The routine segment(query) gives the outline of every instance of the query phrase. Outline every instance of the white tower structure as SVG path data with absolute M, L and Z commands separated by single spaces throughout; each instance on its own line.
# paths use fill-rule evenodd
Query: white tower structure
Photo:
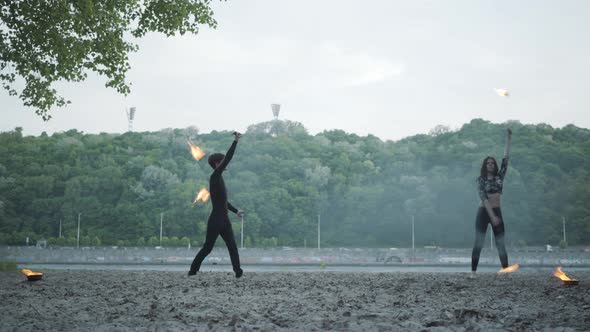
M 136 111 L 136 107 L 130 107 L 128 110 L 126 107 L 126 111 L 128 123 L 128 130 L 130 133 L 133 129 L 133 122 L 135 115 Z
M 280 109 L 281 104 L 271 104 L 272 113 L 273 113 L 274 120 L 277 120 L 279 115 Z

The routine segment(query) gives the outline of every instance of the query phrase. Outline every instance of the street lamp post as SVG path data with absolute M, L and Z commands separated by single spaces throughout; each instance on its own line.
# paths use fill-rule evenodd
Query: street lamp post
M 565 217 L 562 216 L 563 232 L 563 241 L 565 245 L 567 243 L 566 238 L 566 222 Z
M 78 215 L 78 219 L 77 236 L 77 248 L 79 248 L 80 231 L 80 218 L 82 213 L 79 213 Z
M 241 216 L 241 249 L 244 249 L 244 218 L 243 213 Z
M 321 236 L 321 229 L 320 227 L 321 223 L 320 214 L 318 214 L 318 250 L 322 249 L 321 248 L 320 244 Z
M 413 214 L 412 217 L 412 260 L 415 261 L 415 218 Z
M 160 248 L 162 245 L 162 233 L 163 217 L 163 213 L 161 213 L 160 224 Z
M 415 226 L 414 228 L 415 220 L 414 215 L 412 215 L 412 249 L 414 252 L 415 248 Z

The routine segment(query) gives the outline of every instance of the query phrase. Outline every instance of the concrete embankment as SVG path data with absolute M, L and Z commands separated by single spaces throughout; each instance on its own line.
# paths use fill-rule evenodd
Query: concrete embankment
M 258 248 L 240 248 L 240 260 L 245 264 L 309 264 L 356 265 L 410 264 L 423 265 L 470 265 L 471 248 L 422 248 L 413 250 L 404 248 L 327 248 L 323 249 L 283 248 L 262 249 Z M 148 248 L 86 247 L 82 248 L 60 247 L 16 247 L 2 246 L 0 250 L 0 260 L 22 263 L 55 264 L 189 264 L 200 248 Z M 508 251 L 510 262 L 530 266 L 590 266 L 590 248 L 582 247 L 572 249 L 547 251 L 542 248 L 513 249 Z M 217 247 L 207 258 L 207 263 L 230 264 L 226 247 Z M 480 265 L 498 265 L 497 251 L 487 248 L 481 252 Z

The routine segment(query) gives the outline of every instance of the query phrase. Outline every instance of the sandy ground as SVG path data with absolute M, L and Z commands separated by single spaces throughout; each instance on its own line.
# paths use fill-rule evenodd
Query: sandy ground
M 128 330 L 167 331 L 269 331 L 282 330 L 305 331 L 323 330 L 354 331 L 469 331 L 473 330 L 514 331 L 547 330 L 554 331 L 590 331 L 590 272 L 575 273 L 582 283 L 573 287 L 565 287 L 552 275 L 520 271 L 510 275 L 483 273 L 475 280 L 464 279 L 468 274 L 452 273 L 348 273 L 326 272 L 304 273 L 247 273 L 238 281 L 228 272 L 202 272 L 191 278 L 180 272 L 95 271 L 73 270 L 69 271 L 47 270 L 43 281 L 28 282 L 18 273 L 0 272 L 0 289 L 1 331 L 57 330 L 62 331 L 124 331 Z

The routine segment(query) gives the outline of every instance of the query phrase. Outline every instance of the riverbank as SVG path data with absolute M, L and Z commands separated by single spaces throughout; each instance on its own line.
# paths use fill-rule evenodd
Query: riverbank
M 258 264 L 303 265 L 325 264 L 334 265 L 391 265 L 402 264 L 425 265 L 453 265 L 462 266 L 469 265 L 471 261 L 471 248 L 422 248 L 413 250 L 405 248 L 328 248 L 324 249 L 282 248 L 263 249 L 257 248 L 245 248 L 240 250 L 241 263 L 254 265 Z M 119 264 L 128 265 L 137 264 L 141 265 L 160 264 L 190 264 L 200 248 L 146 248 L 88 247 L 82 248 L 60 247 L 39 248 L 33 247 L 5 247 L 0 247 L 0 260 L 11 261 L 21 264 Z M 586 248 L 547 251 L 540 248 L 527 248 L 521 249 L 509 248 L 508 253 L 510 262 L 528 266 L 590 266 L 590 249 Z M 230 264 L 229 256 L 225 247 L 216 247 L 205 260 L 205 264 Z M 497 266 L 499 261 L 497 251 L 486 248 L 481 252 L 480 265 L 488 265 Z

